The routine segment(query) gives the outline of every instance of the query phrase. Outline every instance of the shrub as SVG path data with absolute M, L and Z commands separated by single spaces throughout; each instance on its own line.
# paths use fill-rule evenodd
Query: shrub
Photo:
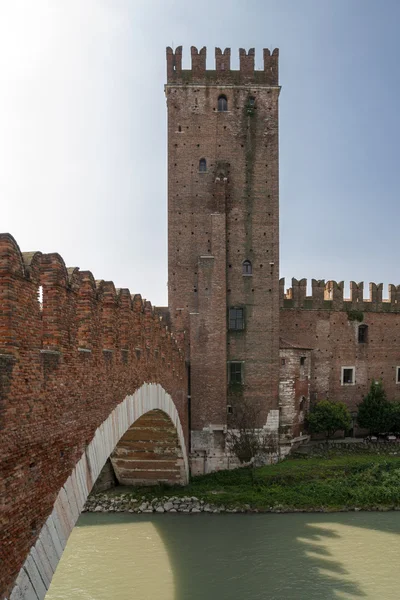
M 316 405 L 310 413 L 307 420 L 310 433 L 321 433 L 325 432 L 328 438 L 333 436 L 336 431 L 349 429 L 351 425 L 351 417 L 347 407 L 344 403 L 338 402 L 334 402 L 327 400 L 323 400 L 316 404 Z
M 388 432 L 393 430 L 395 412 L 386 397 L 386 395 L 381 381 L 372 381 L 369 392 L 358 406 L 358 411 L 357 422 L 361 427 L 369 430 L 371 434 L 376 434 Z M 396 416 L 396 421 L 400 418 Z

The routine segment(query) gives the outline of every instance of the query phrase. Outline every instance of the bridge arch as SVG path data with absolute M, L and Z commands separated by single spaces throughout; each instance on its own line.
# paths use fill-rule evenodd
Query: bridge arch
M 94 436 L 86 448 L 77 464 L 59 492 L 50 515 L 43 526 L 37 539 L 19 573 L 12 591 L 9 600 L 42 600 L 45 596 L 70 534 L 83 508 L 89 494 L 104 465 L 126 432 L 144 415 L 160 411 L 167 416 L 175 428 L 180 447 L 182 483 L 187 483 L 189 474 L 188 461 L 184 434 L 178 412 L 172 398 L 160 384 L 144 383 L 134 394 L 126 396 L 124 400 L 116 406 L 109 416 L 96 430 Z

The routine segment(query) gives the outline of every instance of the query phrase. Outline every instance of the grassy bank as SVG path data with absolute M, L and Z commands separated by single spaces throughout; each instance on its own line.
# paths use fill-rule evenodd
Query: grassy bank
M 187 487 L 171 487 L 159 486 L 150 488 L 118 487 L 106 493 L 110 496 L 117 496 L 123 493 L 136 498 L 173 497 L 194 496 L 211 504 L 228 508 L 241 508 L 246 507 L 259 510 L 321 510 L 372 509 L 400 507 L 400 456 L 371 455 L 360 454 L 340 456 L 334 455 L 328 458 L 288 459 L 276 465 L 253 469 L 245 468 L 232 471 L 223 471 L 193 478 Z

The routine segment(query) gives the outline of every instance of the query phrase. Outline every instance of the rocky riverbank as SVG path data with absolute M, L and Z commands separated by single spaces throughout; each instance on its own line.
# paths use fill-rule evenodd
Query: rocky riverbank
M 247 505 L 244 507 L 228 508 L 223 505 L 214 505 L 207 502 L 194 496 L 190 497 L 156 497 L 150 500 L 144 496 L 140 498 L 133 498 L 128 494 L 123 494 L 111 497 L 106 494 L 97 494 L 89 497 L 84 508 L 83 512 L 109 512 L 150 513 L 203 513 L 215 513 L 260 512 Z

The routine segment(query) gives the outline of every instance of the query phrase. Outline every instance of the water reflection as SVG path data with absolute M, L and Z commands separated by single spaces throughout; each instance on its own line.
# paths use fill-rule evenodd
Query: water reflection
M 332 515 L 164 515 L 86 514 L 82 516 L 69 541 L 46 600 L 72 600 L 79 598 L 94 600 L 205 600 L 297 600 L 378 599 L 391 600 L 399 597 L 400 577 L 396 566 L 400 550 L 400 513 L 343 513 Z

